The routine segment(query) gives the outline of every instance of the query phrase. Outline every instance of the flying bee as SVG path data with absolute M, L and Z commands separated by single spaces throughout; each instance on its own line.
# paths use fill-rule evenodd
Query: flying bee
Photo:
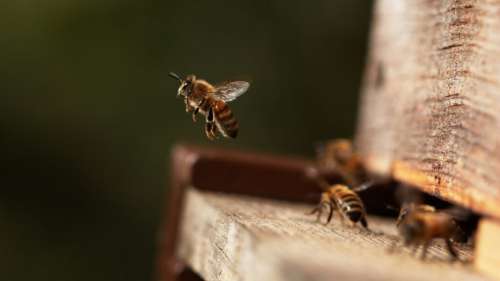
M 398 225 L 399 234 L 402 236 L 405 246 L 414 245 L 414 253 L 418 250 L 419 246 L 423 245 L 421 256 L 421 260 L 425 259 L 428 248 L 433 239 L 441 238 L 445 240 L 449 254 L 453 260 L 458 259 L 458 254 L 453 245 L 453 239 L 462 233 L 461 229 L 456 223 L 453 217 L 444 211 L 436 211 L 432 206 L 426 205 L 412 205 L 402 208 L 398 219 L 401 218 Z M 396 244 L 392 246 L 395 248 Z
M 197 79 L 195 75 L 188 75 L 185 79 L 181 79 L 177 74 L 170 72 L 169 76 L 179 81 L 180 85 L 178 89 L 177 96 L 183 96 L 186 108 L 186 112 L 192 112 L 192 116 L 193 122 L 196 122 L 196 117 L 199 112 L 205 116 L 205 134 L 211 140 L 217 138 L 217 130 L 225 137 L 236 138 L 238 133 L 239 125 L 237 120 L 234 116 L 227 103 L 234 100 L 247 91 L 249 87 L 249 83 L 244 81 L 233 81 L 225 82 L 215 86 L 212 85 L 205 80 Z
M 330 174 L 328 173 L 338 174 L 347 185 L 352 186 L 357 186 L 367 181 L 368 180 L 368 176 L 360 156 L 355 151 L 351 140 L 345 139 L 336 139 L 328 141 L 324 144 L 317 147 L 317 167 L 325 174 Z
M 362 185 L 356 188 L 352 189 L 345 185 L 341 184 L 330 185 L 325 181 L 321 179 L 317 179 L 323 190 L 319 204 L 310 213 L 311 215 L 317 213 L 317 221 L 320 221 L 322 213 L 326 209 L 328 209 L 328 216 L 325 224 L 328 224 L 331 220 L 334 212 L 338 212 L 342 221 L 346 219 L 352 222 L 352 226 L 359 222 L 364 228 L 368 228 L 365 208 L 363 202 L 357 193 L 366 189 L 372 186 L 371 182 Z

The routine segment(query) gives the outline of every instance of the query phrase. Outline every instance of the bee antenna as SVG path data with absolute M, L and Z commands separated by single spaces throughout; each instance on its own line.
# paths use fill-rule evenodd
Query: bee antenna
M 370 181 L 368 181 L 364 183 L 357 187 L 356 187 L 352 189 L 356 192 L 360 192 L 368 189 L 374 186 L 375 184 L 376 186 L 376 182 L 372 180 Z
M 175 73 L 171 72 L 170 71 L 168 75 L 173 78 L 179 81 L 180 82 L 184 81 Z

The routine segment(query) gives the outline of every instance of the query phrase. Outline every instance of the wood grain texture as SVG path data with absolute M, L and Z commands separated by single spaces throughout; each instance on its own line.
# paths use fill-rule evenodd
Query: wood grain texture
M 480 221 L 474 257 L 474 264 L 478 270 L 500 281 L 500 251 L 497 250 L 500 249 L 500 221 L 489 219 L 484 219 Z
M 313 217 L 304 214 L 313 206 L 248 197 L 196 191 L 192 189 L 187 192 L 178 248 L 178 256 L 207 281 L 218 280 L 236 281 L 241 280 L 294 280 L 298 281 L 315 280 L 488 280 L 473 271 L 470 265 L 463 263 L 450 263 L 443 244 L 437 243 L 430 249 L 428 261 L 423 262 L 409 254 L 409 249 L 403 247 L 391 255 L 387 250 L 396 237 L 395 233 L 394 222 L 371 217 L 369 221 L 373 232 L 368 232 L 360 228 L 346 226 L 336 221 L 327 226 L 317 223 Z M 459 249 L 461 259 L 470 259 L 470 249 Z
M 190 274 L 185 266 L 175 255 L 178 242 L 178 229 L 181 222 L 180 214 L 184 199 L 185 189 L 190 186 L 196 185 L 198 189 L 256 196 L 267 198 L 302 202 L 315 201 L 308 194 L 318 189 L 316 183 L 308 179 L 305 175 L 307 170 L 313 163 L 300 158 L 279 156 L 245 151 L 232 150 L 210 147 L 202 147 L 184 144 L 180 144 L 173 147 L 171 157 L 170 183 L 165 215 L 165 219 L 158 232 L 158 255 L 156 261 L 156 280 L 165 281 L 181 280 L 178 278 L 189 278 Z M 380 190 L 367 201 L 367 208 L 369 204 L 388 193 Z M 224 176 L 213 176 L 220 175 L 223 170 Z
M 384 175 L 392 175 L 397 179 L 417 186 L 428 193 L 473 209 L 479 212 L 500 218 L 500 106 L 500 1 L 490 0 L 452 0 L 434 1 L 408 0 L 380 0 L 376 3 L 368 64 L 366 69 L 361 109 L 356 140 L 357 147 L 366 160 L 367 167 L 370 171 Z

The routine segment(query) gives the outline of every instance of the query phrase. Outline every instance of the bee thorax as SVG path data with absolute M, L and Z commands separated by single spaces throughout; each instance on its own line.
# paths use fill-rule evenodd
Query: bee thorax
M 199 108 L 199 112 L 202 114 L 205 114 L 207 110 L 207 105 L 208 105 L 203 99 L 199 100 L 192 99 L 188 99 L 188 102 L 191 107 L 195 108 Z

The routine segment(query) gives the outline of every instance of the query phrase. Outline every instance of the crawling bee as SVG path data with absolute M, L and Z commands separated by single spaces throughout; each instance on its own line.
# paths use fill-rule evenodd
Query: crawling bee
M 368 181 L 365 170 L 359 157 L 354 151 L 353 146 L 351 141 L 346 139 L 337 139 L 328 142 L 317 149 L 317 160 L 315 165 L 309 168 L 306 172 L 308 178 L 315 180 L 323 191 L 318 206 L 312 210 L 310 214 L 317 214 L 317 220 L 320 221 L 322 213 L 327 208 L 329 213 L 325 224 L 330 222 L 334 212 L 338 212 L 342 220 L 347 219 L 355 225 L 359 221 L 363 227 L 368 228 L 365 207 L 362 200 L 357 193 L 372 187 L 375 183 L 374 181 Z M 331 185 L 328 179 L 332 174 L 340 176 L 347 185 L 341 184 L 337 184 Z M 356 187 L 351 190 L 352 185 Z
M 351 221 L 353 226 L 359 221 L 364 228 L 368 228 L 368 224 L 366 218 L 366 213 L 364 205 L 357 193 L 372 186 L 370 182 L 351 190 L 348 186 L 340 184 L 328 185 L 324 180 L 318 180 L 321 184 L 323 191 L 319 204 L 310 213 L 311 215 L 317 213 L 317 220 L 320 221 L 323 212 L 325 208 L 328 209 L 328 216 L 325 224 L 328 224 L 331 220 L 334 212 L 338 212 L 342 221 L 345 219 Z
M 339 212 L 342 220 L 347 219 L 351 221 L 354 225 L 359 221 L 363 227 L 367 228 L 368 226 L 366 219 L 366 214 L 364 206 L 361 200 L 357 194 L 347 186 L 340 184 L 330 186 L 326 191 L 322 193 L 320 202 L 317 207 L 312 210 L 311 214 L 317 213 L 317 220 L 320 220 L 324 208 L 329 208 L 329 213 L 326 224 L 331 221 L 334 211 Z
M 211 140 L 216 139 L 218 130 L 224 137 L 236 138 L 238 132 L 239 126 L 238 122 L 234 116 L 227 103 L 235 99 L 246 92 L 249 87 L 249 83 L 244 81 L 235 81 L 225 82 L 219 85 L 213 86 L 205 80 L 197 79 L 195 75 L 188 75 L 185 79 L 181 79 L 177 74 L 170 72 L 169 76 L 179 81 L 180 85 L 178 89 L 177 96 L 183 96 L 186 108 L 186 112 L 192 112 L 192 118 L 195 123 L 198 112 L 205 116 L 205 134 Z
M 409 203 L 403 203 L 403 204 L 400 210 L 398 217 L 396 221 L 396 225 L 398 228 L 403 220 L 407 217 L 410 212 L 436 212 L 436 208 L 430 205 L 423 204 Z
M 351 140 L 345 139 L 335 139 L 325 143 L 317 148 L 317 166 L 323 174 L 333 173 L 338 174 L 347 185 L 352 186 L 357 186 L 367 181 L 368 177 L 366 170 L 359 155 L 355 151 Z
M 412 245 L 415 247 L 413 252 L 417 251 L 419 246 L 423 245 L 421 256 L 421 260 L 425 259 L 428 248 L 433 239 L 441 238 L 445 240 L 449 252 L 453 260 L 458 259 L 458 254 L 453 245 L 453 238 L 462 233 L 460 229 L 451 215 L 443 211 L 436 211 L 432 206 L 426 205 L 410 205 L 402 208 L 397 223 L 399 232 L 403 239 L 405 246 Z

